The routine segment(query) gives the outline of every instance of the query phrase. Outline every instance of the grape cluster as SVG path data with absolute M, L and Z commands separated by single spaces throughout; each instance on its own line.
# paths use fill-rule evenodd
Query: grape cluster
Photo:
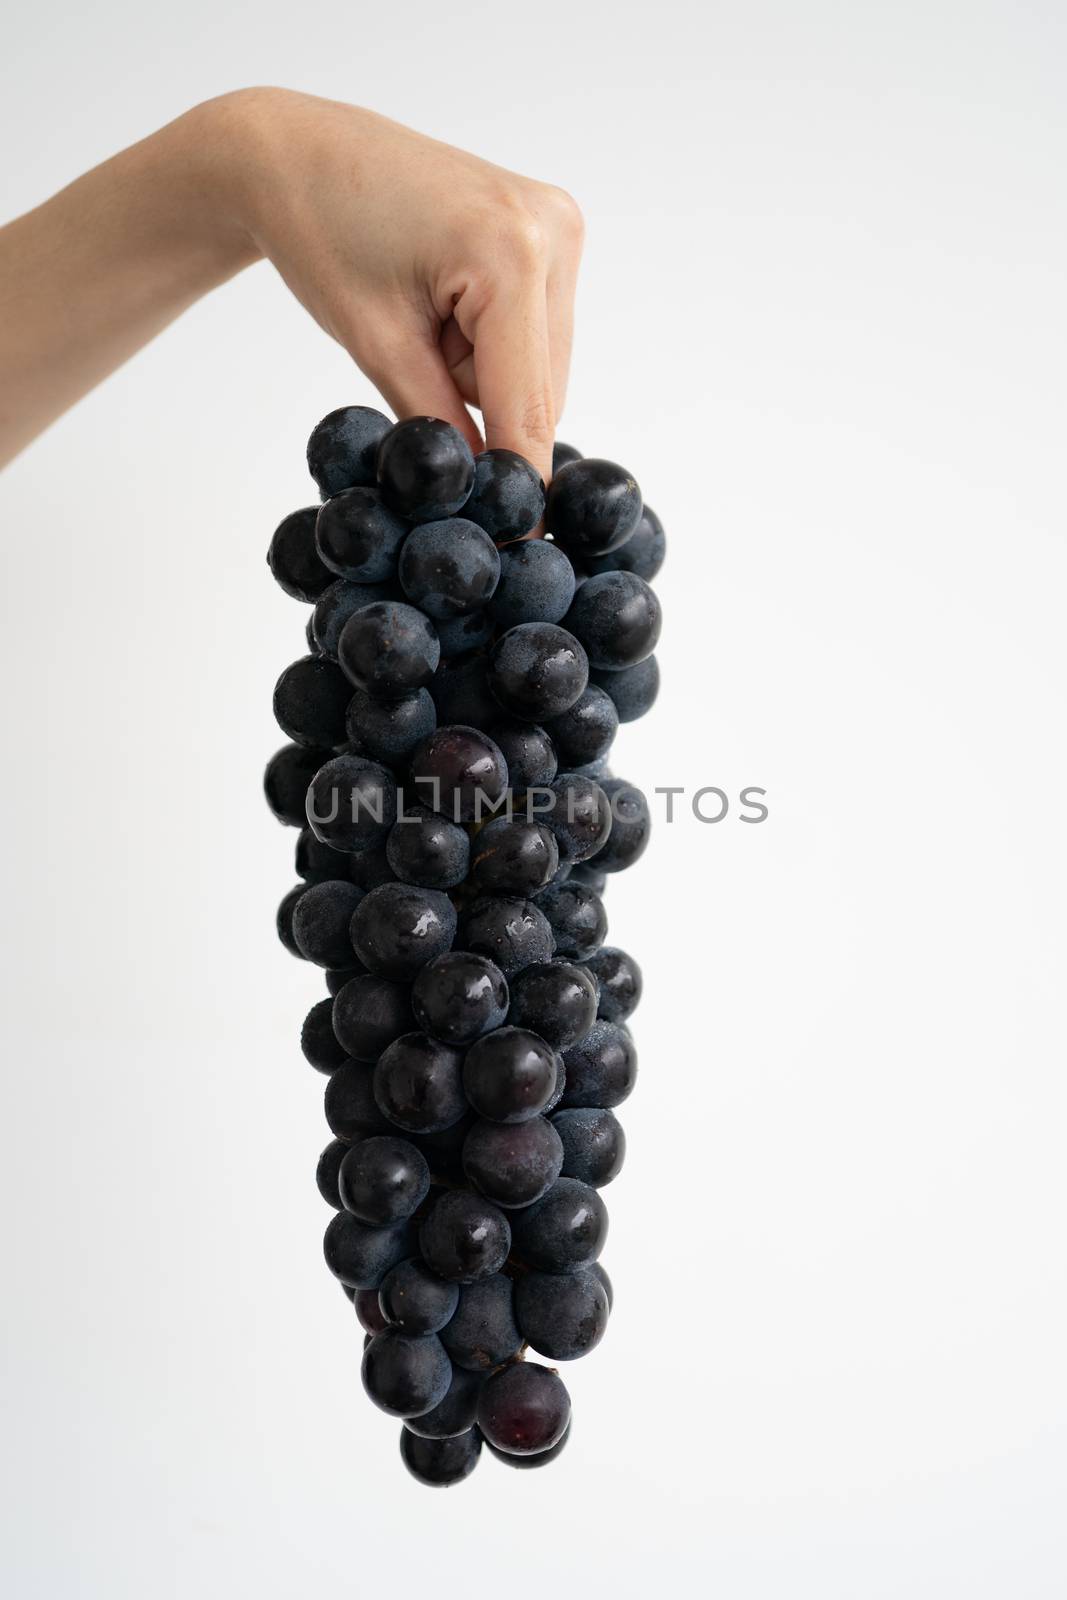
M 620 1172 L 626 1141 L 615 1111 L 633 1089 L 638 1062 L 627 1022 L 641 995 L 641 970 L 626 952 L 606 945 L 605 881 L 637 860 L 649 842 L 649 809 L 642 792 L 607 769 L 616 728 L 648 711 L 657 695 L 660 606 L 649 584 L 664 558 L 664 531 L 627 471 L 558 444 L 548 491 L 529 462 L 503 449 L 475 455 L 454 427 L 429 417 L 393 423 L 368 407 L 350 407 L 329 414 L 312 432 L 307 459 L 323 503 L 293 512 L 275 530 L 267 560 L 282 589 L 310 606 L 306 654 L 280 674 L 273 710 L 289 741 L 268 763 L 264 790 L 275 817 L 296 828 L 296 885 L 282 900 L 276 925 L 285 948 L 324 969 L 328 994 L 309 1010 L 300 1039 L 305 1058 L 326 1077 L 325 1113 L 333 1138 L 318 1160 L 317 1187 L 335 1213 L 325 1232 L 324 1255 L 365 1329 L 362 1382 L 373 1403 L 402 1420 L 401 1457 L 420 1482 L 447 1486 L 468 1476 L 483 1448 L 515 1467 L 541 1466 L 559 1454 L 570 1433 L 571 1399 L 552 1363 L 580 1358 L 602 1338 L 613 1288 L 599 1261 L 608 1221 L 600 1190 Z

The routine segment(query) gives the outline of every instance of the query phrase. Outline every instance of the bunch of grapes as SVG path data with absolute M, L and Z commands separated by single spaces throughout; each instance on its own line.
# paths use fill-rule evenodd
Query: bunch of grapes
M 512 1467 L 540 1466 L 559 1454 L 569 1436 L 571 1400 L 553 1364 L 582 1357 L 603 1337 L 613 1296 L 599 1259 L 608 1225 L 600 1190 L 620 1172 L 626 1144 L 615 1110 L 634 1087 L 637 1055 L 626 1022 L 641 996 L 641 970 L 625 951 L 606 945 L 605 881 L 643 854 L 651 826 L 645 795 L 607 769 L 617 725 L 643 715 L 657 697 L 660 606 L 649 584 L 664 558 L 664 531 L 626 470 L 558 444 L 549 489 L 526 459 L 503 449 L 475 455 L 453 426 L 427 417 L 396 423 L 363 406 L 333 411 L 311 433 L 307 461 L 324 503 L 291 513 L 275 531 L 267 561 L 283 590 L 311 606 L 306 653 L 283 672 L 274 691 L 274 713 L 289 741 L 268 764 L 264 789 L 275 816 L 296 828 L 296 884 L 279 906 L 278 935 L 292 953 L 325 969 L 327 994 L 306 1017 L 300 1042 L 309 1064 L 326 1076 L 325 1113 L 333 1138 L 318 1161 L 317 1186 L 335 1213 L 325 1232 L 324 1254 L 365 1331 L 362 1378 L 372 1402 L 402 1420 L 401 1457 L 420 1482 L 447 1486 L 468 1476 L 485 1446 Z

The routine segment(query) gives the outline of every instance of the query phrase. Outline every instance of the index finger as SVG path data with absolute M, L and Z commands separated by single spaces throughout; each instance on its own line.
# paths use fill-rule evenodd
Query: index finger
M 550 478 L 555 422 L 555 410 L 545 282 L 538 278 L 508 292 L 501 290 L 493 294 L 472 327 L 462 329 L 473 345 L 474 370 L 487 448 L 507 448 L 529 459 L 547 484 Z M 455 310 L 459 322 L 461 306 Z

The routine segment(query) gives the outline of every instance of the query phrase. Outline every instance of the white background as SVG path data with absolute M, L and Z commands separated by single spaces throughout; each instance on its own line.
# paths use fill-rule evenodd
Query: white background
M 361 1395 L 359 1329 L 320 1259 L 321 1081 L 302 1063 L 297 1028 L 321 984 L 276 945 L 273 909 L 291 880 L 291 843 L 260 801 L 274 676 L 301 648 L 302 611 L 272 586 L 262 557 L 275 521 L 310 498 L 303 441 L 321 413 L 372 393 L 262 265 L 199 306 L 31 448 L 0 482 L 5 883 L 3 1103 L 3 1589 L 20 1600 L 314 1594 L 536 1597 L 708 1592 L 727 1600 L 1035 1600 L 1067 1590 L 1067 1294 L 1065 1290 L 1064 370 L 1066 19 L 1054 6 L 1011 4 L 462 5 L 42 3 L 5 22 L 0 110 L 8 216 L 202 97 L 247 83 L 276 82 L 361 102 L 575 193 L 589 221 L 567 439 L 631 465 L 667 526 L 665 688 L 656 715 L 621 739 L 618 769 L 640 782 L 768 788 L 768 823 L 661 826 L 643 865 L 610 888 L 612 938 L 637 952 L 647 974 L 627 1171 L 608 1192 L 616 1318 L 598 1353 L 567 1372 L 577 1407 L 573 1445 L 553 1469 L 519 1475 L 490 1460 L 447 1496 L 419 1489 L 401 1470 L 393 1424 Z

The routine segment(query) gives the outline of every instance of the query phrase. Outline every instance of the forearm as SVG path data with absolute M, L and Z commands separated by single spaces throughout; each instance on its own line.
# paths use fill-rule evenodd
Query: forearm
M 223 160 L 227 142 L 226 105 L 219 102 L 197 108 L 83 176 L 39 207 L 0 230 L 0 465 L 11 459 L 26 443 L 204 294 L 257 258 L 257 249 L 229 210 Z

